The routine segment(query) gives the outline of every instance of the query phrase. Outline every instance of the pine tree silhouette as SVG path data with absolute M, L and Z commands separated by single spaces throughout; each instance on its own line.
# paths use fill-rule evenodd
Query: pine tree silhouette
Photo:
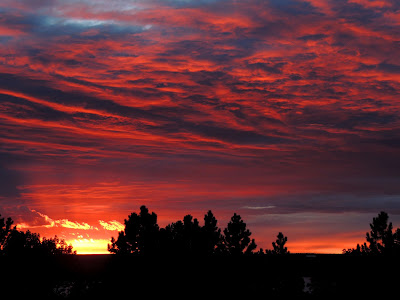
M 283 232 L 279 232 L 278 236 L 277 234 L 277 238 L 276 242 L 273 242 L 272 245 L 273 247 L 272 254 L 280 254 L 278 255 L 286 254 L 290 254 L 286 246 L 285 248 L 285 245 L 287 241 L 287 237 L 286 237 L 281 233 Z
M 228 223 L 227 228 L 224 229 L 224 238 L 223 236 L 224 243 L 224 247 L 223 251 L 225 251 L 232 255 L 240 255 L 245 253 L 248 254 L 252 252 L 256 247 L 254 239 L 250 240 L 251 232 L 246 228 L 246 224 L 241 218 L 241 216 L 234 213 L 235 214 L 231 217 L 231 221 Z

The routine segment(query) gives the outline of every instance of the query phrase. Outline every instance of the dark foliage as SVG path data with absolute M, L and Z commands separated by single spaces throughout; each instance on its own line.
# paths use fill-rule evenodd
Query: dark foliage
M 7 218 L 6 222 L 4 218 L 1 218 L 1 213 L 0 215 L 0 253 L 3 251 L 4 247 L 5 244 L 12 229 L 13 220 L 11 218 Z
M 348 249 L 343 251 L 344 254 L 357 255 L 387 255 L 391 256 L 400 254 L 400 227 L 393 233 L 393 226 L 391 222 L 388 223 L 389 217 L 386 212 L 382 211 L 375 217 L 370 225 L 370 232 L 366 233 L 366 242 L 362 245 L 357 244 L 356 248 Z
M 0 218 L 0 254 L 7 255 L 43 255 L 74 254 L 72 245 L 67 245 L 64 240 L 60 239 L 56 236 L 49 239 L 45 237 L 41 239 L 39 234 L 33 233 L 29 231 L 20 231 L 15 227 L 12 228 L 13 221 L 9 217 L 5 223 L 4 218 Z
M 159 228 L 157 224 L 157 216 L 154 212 L 150 214 L 148 210 L 145 206 L 140 206 L 140 214 L 132 213 L 125 221 L 125 230 L 120 232 L 117 240 L 113 239 L 107 249 L 112 253 L 117 253 L 126 254 L 130 253 L 137 254 L 151 254 L 155 252 L 159 246 L 158 242 Z
M 184 216 L 183 220 L 179 220 L 168 225 L 164 228 L 159 228 L 157 221 L 157 216 L 153 211 L 151 215 L 145 206 L 140 206 L 140 214 L 132 213 L 125 221 L 125 229 L 120 232 L 117 239 L 112 237 L 111 242 L 108 246 L 108 251 L 115 254 L 128 254 L 162 256 L 199 256 L 222 255 L 230 255 L 235 256 L 255 254 L 265 254 L 262 250 L 255 252 L 257 246 L 254 239 L 250 239 L 251 233 L 246 224 L 238 214 L 235 213 L 221 234 L 221 230 L 217 225 L 218 222 L 210 209 L 204 217 L 204 226 L 200 225 L 198 220 L 190 215 Z M 276 250 L 274 241 L 274 249 L 265 253 L 284 254 L 289 253 L 284 246 L 287 240 L 282 233 L 278 233 L 282 240 L 277 240 Z
M 256 246 L 254 239 L 250 240 L 251 232 L 246 227 L 246 223 L 242 220 L 240 216 L 235 213 L 232 217 L 230 221 L 224 231 L 222 251 L 231 255 L 235 255 L 248 254 L 252 253 Z
M 280 254 L 280 255 L 284 254 L 288 254 L 290 253 L 285 245 L 287 241 L 287 237 L 286 237 L 281 233 L 283 232 L 279 232 L 278 236 L 277 234 L 277 241 L 272 243 L 273 247 L 273 250 L 270 252 L 273 254 Z

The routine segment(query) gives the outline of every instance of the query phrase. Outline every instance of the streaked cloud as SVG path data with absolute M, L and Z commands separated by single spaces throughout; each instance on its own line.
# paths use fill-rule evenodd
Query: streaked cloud
M 46 215 L 39 212 L 35 210 L 29 210 L 32 214 L 36 215 L 35 222 L 24 222 L 16 224 L 17 228 L 27 229 L 38 228 L 42 227 L 47 228 L 60 227 L 72 229 L 87 230 L 98 230 L 98 228 L 90 225 L 87 223 L 83 222 L 71 221 L 67 219 L 61 219 L 55 220 Z M 41 218 L 43 219 L 40 221 L 36 220 Z
M 106 230 L 113 231 L 120 231 L 124 230 L 125 227 L 126 226 L 115 220 L 110 221 L 108 222 L 101 220 L 99 220 L 100 225 Z
M 246 209 L 255 210 L 261 210 L 275 208 L 275 206 L 271 205 L 269 206 L 243 206 L 242 208 Z

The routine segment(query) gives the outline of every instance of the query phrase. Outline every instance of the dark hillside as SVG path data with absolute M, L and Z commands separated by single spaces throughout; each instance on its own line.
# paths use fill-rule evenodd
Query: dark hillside
M 378 296 L 382 299 L 397 290 L 397 285 L 400 275 L 397 271 L 400 264 L 400 259 L 396 258 L 351 256 L 341 255 L 317 255 L 292 254 L 284 256 L 214 257 L 200 259 L 185 257 L 146 258 L 134 256 L 100 255 L 85 255 L 46 257 L 0 257 L 2 294 L 16 297 L 65 298 L 69 299 L 86 298 L 109 298 L 127 296 L 133 298 L 140 295 L 153 297 L 170 295 L 176 297 L 221 297 L 225 299 L 229 296 L 242 296 L 246 297 L 259 295 L 272 299 L 285 296 L 308 299 L 339 297 L 345 296 L 366 297 Z M 305 287 L 305 282 L 312 285 Z

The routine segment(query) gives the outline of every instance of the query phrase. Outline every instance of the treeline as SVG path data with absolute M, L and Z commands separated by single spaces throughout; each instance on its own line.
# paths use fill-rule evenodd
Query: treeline
M 34 233 L 28 230 L 26 232 L 18 230 L 16 226 L 13 226 L 13 221 L 10 217 L 6 219 L 1 217 L 0 213 L 0 254 L 13 255 L 48 255 L 71 254 L 76 254 L 72 245 L 67 245 L 65 241 L 55 236 L 52 238 L 45 238 L 47 237 L 40 238 L 40 234 Z
M 108 251 L 113 254 L 155 255 L 185 255 L 198 256 L 221 255 L 225 256 L 262 255 L 268 254 L 277 255 L 290 254 L 286 245 L 288 239 L 281 231 L 277 234 L 276 241 L 272 242 L 272 249 L 257 249 L 255 239 L 250 238 L 252 234 L 239 214 L 234 213 L 224 230 L 217 226 L 218 221 L 210 210 L 205 214 L 203 225 L 189 214 L 182 219 L 160 228 L 157 222 L 157 216 L 154 212 L 150 213 L 146 206 L 141 206 L 139 213 L 132 212 L 124 222 L 125 226 L 124 230 L 120 231 L 117 238 L 112 237 L 111 242 L 108 246 Z M 29 231 L 25 232 L 17 229 L 11 218 L 2 218 L 0 213 L 0 254 L 29 254 L 38 255 L 76 254 L 72 246 L 56 236 L 52 238 L 41 238 L 39 234 Z M 370 223 L 370 231 L 366 233 L 366 242 L 353 248 L 343 249 L 342 253 L 346 255 L 359 256 L 400 256 L 400 228 L 394 230 L 387 213 L 382 211 Z
M 211 211 L 207 212 L 204 217 L 204 224 L 200 225 L 198 220 L 190 215 L 186 215 L 183 219 L 168 225 L 164 228 L 160 228 L 157 222 L 157 216 L 153 211 L 151 214 L 146 206 L 141 206 L 138 214 L 134 212 L 125 221 L 125 229 L 119 232 L 117 239 L 111 237 L 111 244 L 108 245 L 108 251 L 112 253 L 119 254 L 154 255 L 192 255 L 196 256 L 209 255 L 231 255 L 235 256 L 257 254 L 288 254 L 289 252 L 286 246 L 287 238 L 280 231 L 277 236 L 277 240 L 272 243 L 273 249 L 264 251 L 261 247 L 257 252 L 255 239 L 251 239 L 252 234 L 243 220 L 240 215 L 235 213 L 231 218 L 225 229 L 221 230 L 217 225 L 217 220 Z
M 200 225 L 198 220 L 187 214 L 183 219 L 168 225 L 164 228 L 160 228 L 157 223 L 157 216 L 154 212 L 150 213 L 146 206 L 141 206 L 138 214 L 134 212 L 125 219 L 125 229 L 119 232 L 117 239 L 111 237 L 111 242 L 108 246 L 108 251 L 115 254 L 123 254 L 158 255 L 163 254 L 194 255 L 236 255 L 290 254 L 286 246 L 287 238 L 282 232 L 278 233 L 276 241 L 272 243 L 272 249 L 263 250 L 262 248 L 256 250 L 257 246 L 255 239 L 251 239 L 251 233 L 246 224 L 238 214 L 234 213 L 225 229 L 221 230 L 217 225 L 217 220 L 210 209 L 204 217 L 204 225 Z M 366 233 L 366 242 L 353 248 L 343 250 L 343 254 L 350 255 L 400 255 L 400 227 L 394 231 L 387 212 L 381 211 L 370 224 L 371 230 Z

